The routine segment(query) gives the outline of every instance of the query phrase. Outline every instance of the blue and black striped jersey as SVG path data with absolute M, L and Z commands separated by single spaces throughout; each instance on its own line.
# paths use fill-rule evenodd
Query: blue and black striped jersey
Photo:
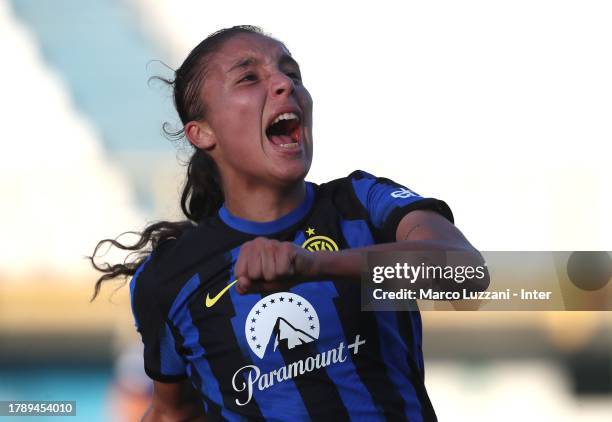
M 397 225 L 405 214 L 416 209 L 433 209 L 452 221 L 452 214 L 445 202 L 432 198 L 424 198 L 391 180 L 375 177 L 363 171 L 356 171 L 346 177 L 320 185 L 307 183 L 306 198 L 296 210 L 273 222 L 259 223 L 237 218 L 222 207 L 216 215 L 206 219 L 177 239 L 161 243 L 138 269 L 130 284 L 133 313 L 144 344 L 145 371 L 153 380 L 172 382 L 188 378 L 201 396 L 209 420 L 388 420 L 433 421 L 436 417 L 425 388 L 422 349 L 422 326 L 419 312 L 361 312 L 360 284 L 353 281 L 316 281 L 298 284 L 285 291 L 268 294 L 239 295 L 234 287 L 228 287 L 234 279 L 233 271 L 241 244 L 258 236 L 293 242 L 309 250 L 338 250 L 394 241 Z

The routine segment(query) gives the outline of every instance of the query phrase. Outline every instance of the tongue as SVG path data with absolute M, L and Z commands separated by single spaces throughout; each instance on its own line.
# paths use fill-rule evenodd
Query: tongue
M 290 136 L 286 135 L 272 135 L 268 137 L 271 142 L 276 145 L 279 145 L 293 143 L 295 142 Z

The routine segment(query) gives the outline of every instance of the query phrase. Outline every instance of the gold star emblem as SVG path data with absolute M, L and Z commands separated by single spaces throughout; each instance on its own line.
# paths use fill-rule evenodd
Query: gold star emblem
M 315 230 L 313 228 L 309 228 L 306 230 L 306 234 L 309 236 L 311 236 L 315 234 Z

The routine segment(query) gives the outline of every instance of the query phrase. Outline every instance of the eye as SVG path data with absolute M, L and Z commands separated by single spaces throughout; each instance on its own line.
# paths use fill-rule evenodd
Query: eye
M 245 82 L 252 82 L 257 80 L 257 76 L 253 73 L 248 73 L 239 80 L 238 83 Z

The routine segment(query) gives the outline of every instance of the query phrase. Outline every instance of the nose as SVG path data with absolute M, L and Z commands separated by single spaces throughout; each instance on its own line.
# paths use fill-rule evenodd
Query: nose
M 276 72 L 271 78 L 271 85 L 270 83 L 271 93 L 275 96 L 287 96 L 292 94 L 295 88 L 293 80 L 283 72 Z

